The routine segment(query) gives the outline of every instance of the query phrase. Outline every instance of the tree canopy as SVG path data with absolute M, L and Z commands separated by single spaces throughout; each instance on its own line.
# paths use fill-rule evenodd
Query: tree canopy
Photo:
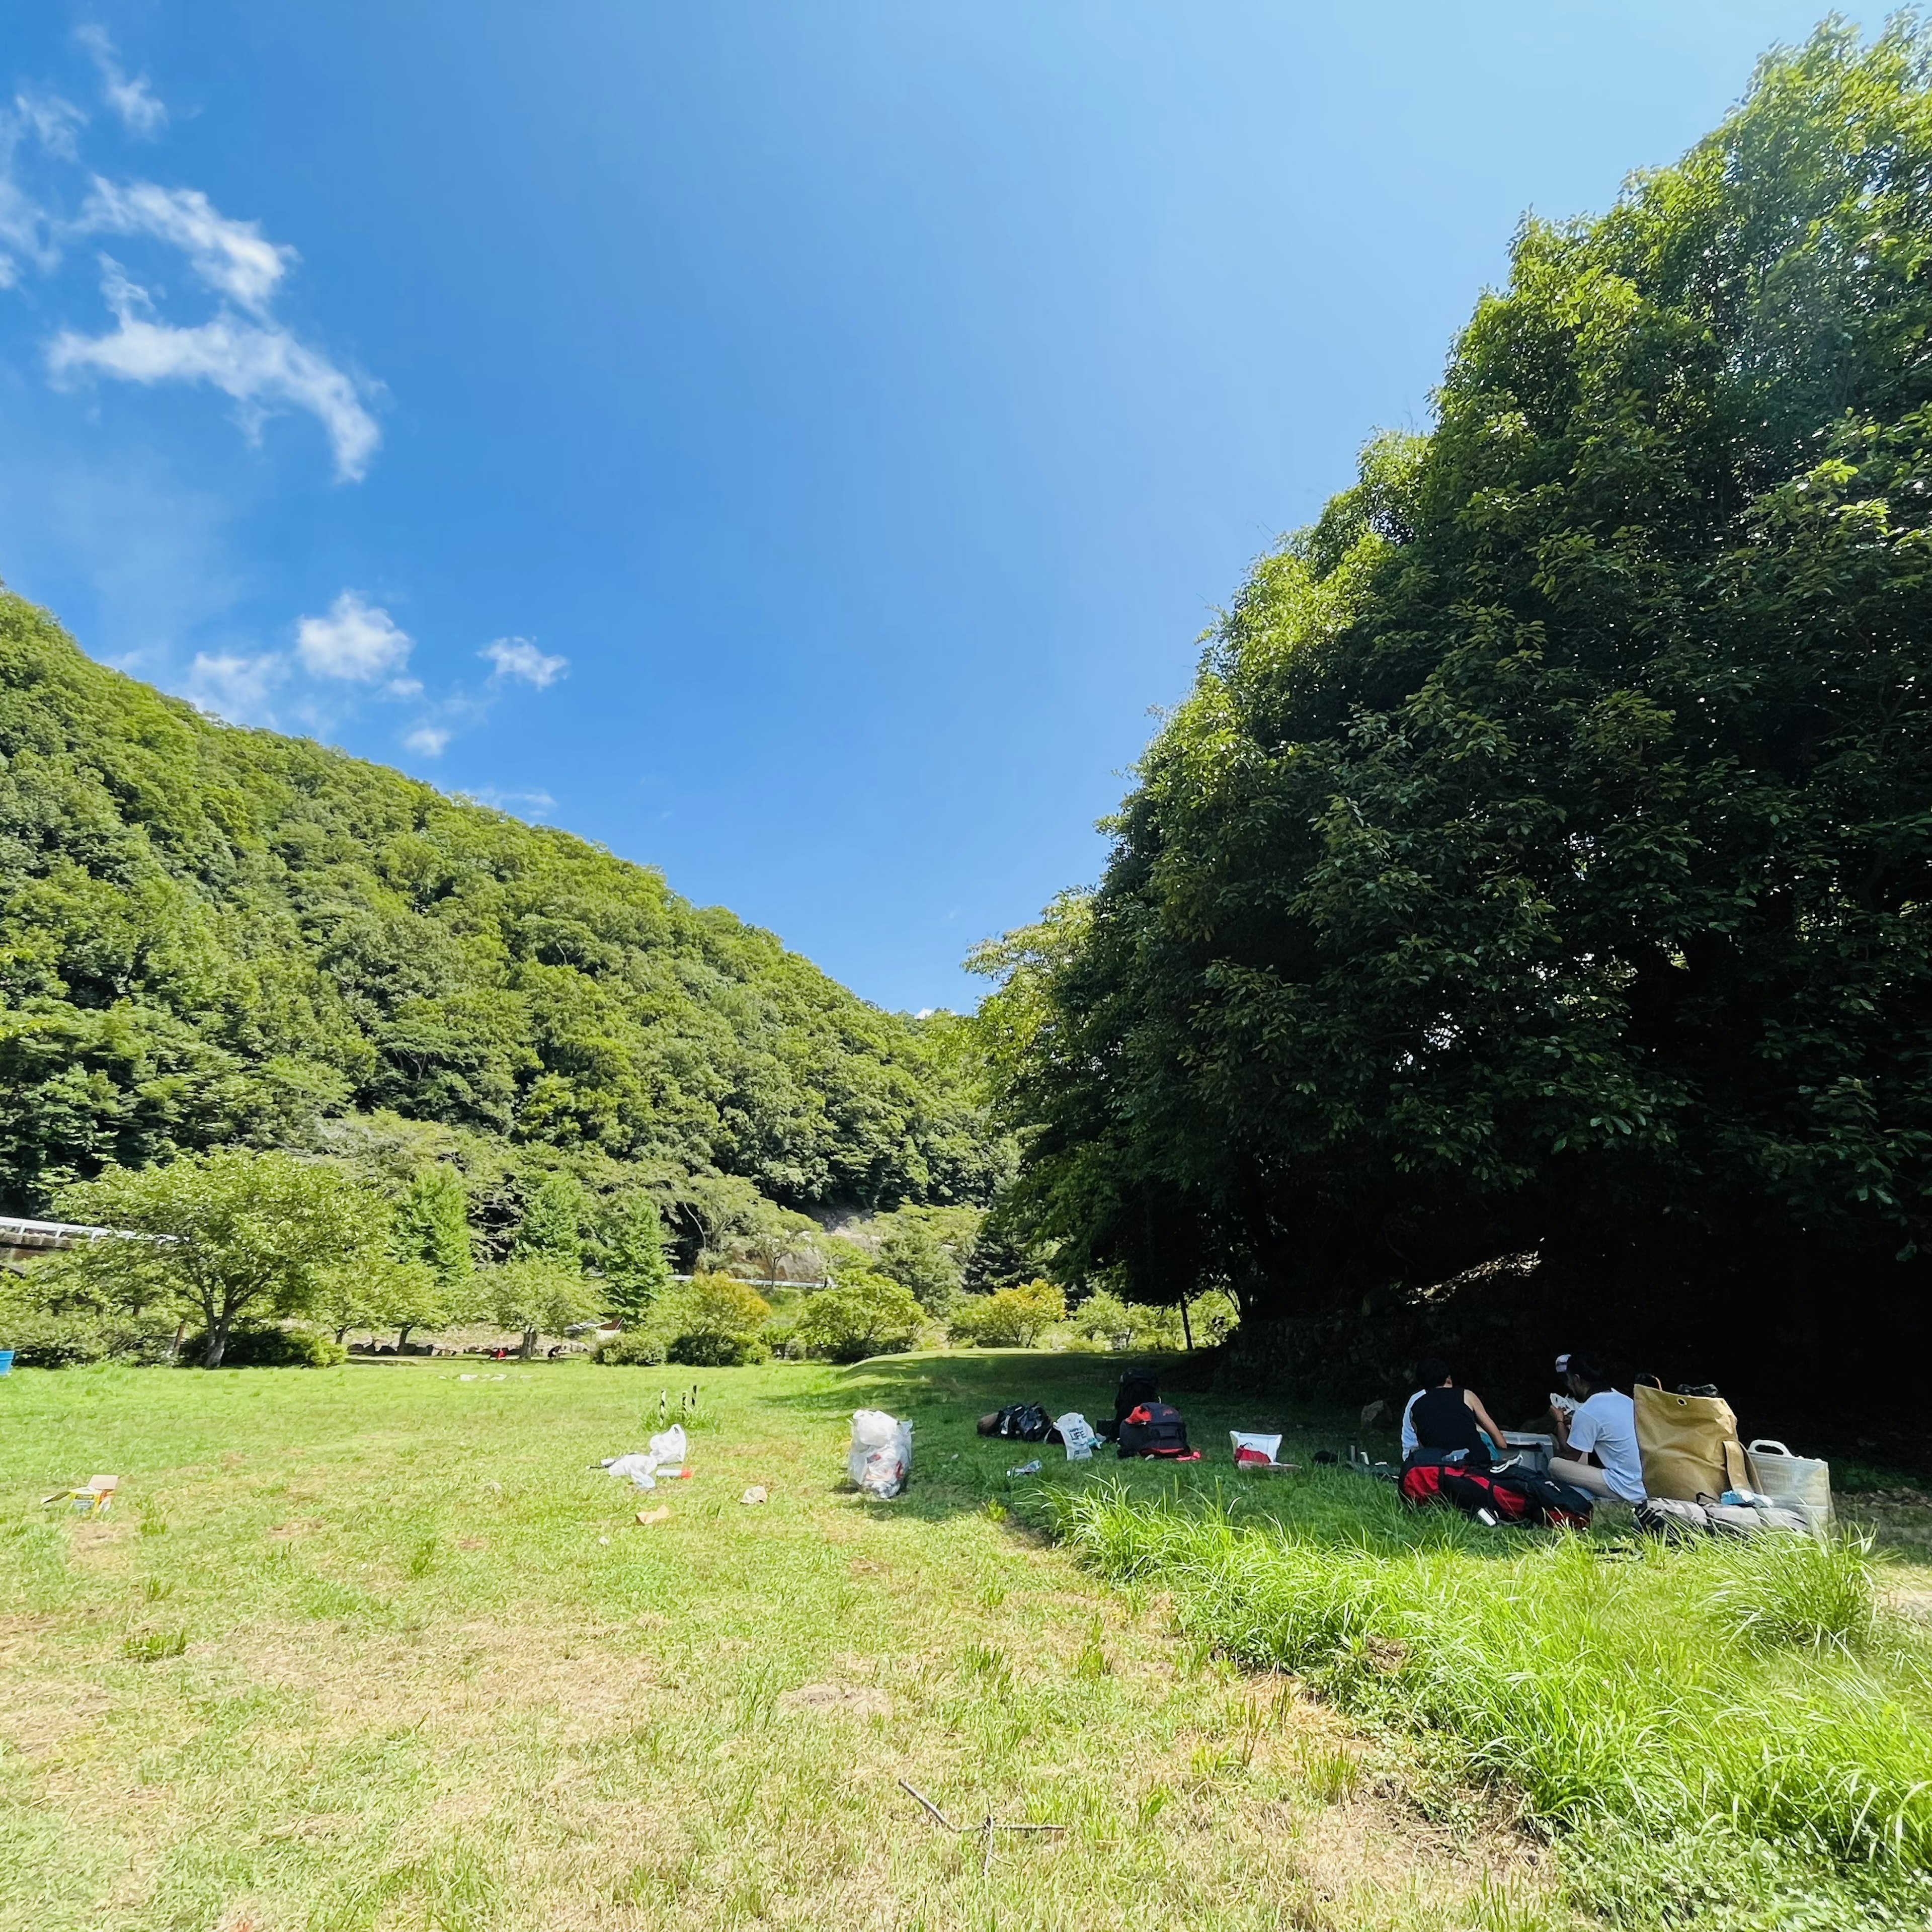
M 1868 45 L 1840 26 L 1764 62 L 1738 110 L 1676 166 L 1638 177 L 1600 220 L 1522 224 L 1507 288 L 1485 297 L 1453 348 L 1430 433 L 1371 442 L 1355 485 L 1258 564 L 1208 641 L 1197 682 L 1145 754 L 1101 884 L 981 959 L 1000 980 L 985 1024 L 1004 1111 L 1026 1144 L 1012 1212 L 1059 1248 L 1058 1268 L 1155 1300 L 1218 1281 L 1262 1313 L 1312 1313 L 1525 1248 L 1541 1252 L 1543 1289 L 1624 1339 L 1754 1329 L 1852 1358 L 1841 1323 L 1879 1348 L 1924 1319 L 1932 1142 L 1932 53 L 1921 30 L 1900 23 Z
M 993 1150 L 961 1067 L 956 1022 L 920 1022 L 868 1006 L 764 932 L 668 891 L 661 876 L 556 830 L 530 826 L 311 742 L 226 726 L 87 658 L 43 611 L 0 592 L 0 1206 L 32 1213 L 69 1180 L 223 1144 L 302 1144 L 350 1116 L 430 1123 L 551 1165 L 598 1166 L 610 1186 L 690 1177 L 701 1219 L 704 1179 L 740 1180 L 792 1209 L 980 1198 L 994 1176 Z

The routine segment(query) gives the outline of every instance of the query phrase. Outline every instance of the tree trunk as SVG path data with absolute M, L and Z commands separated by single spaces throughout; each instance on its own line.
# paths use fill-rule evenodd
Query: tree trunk
M 524 1330 L 520 1358 L 526 1360 L 532 1360 L 538 1338 L 538 1331 L 533 1329 Z
M 223 1360 L 232 1321 L 232 1315 L 224 1312 L 211 1329 L 203 1363 L 205 1369 L 213 1370 L 219 1367 Z
M 335 1332 L 335 1340 L 338 1346 L 342 1346 L 349 1326 L 355 1324 L 345 1324 Z
M 406 1342 L 407 1336 L 415 1324 L 412 1323 L 405 1323 L 400 1327 L 396 1352 L 400 1354 Z
M 1190 1352 L 1193 1348 L 1190 1322 L 1187 1299 L 1184 1296 L 1180 1304 L 1183 1323 L 1185 1346 Z
M 184 1318 L 179 1322 L 167 1351 L 166 1363 L 172 1366 L 178 1359 L 181 1346 L 185 1334 L 187 1323 Z

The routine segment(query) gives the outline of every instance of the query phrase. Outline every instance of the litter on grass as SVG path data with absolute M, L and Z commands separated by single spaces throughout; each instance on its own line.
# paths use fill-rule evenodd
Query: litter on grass
M 749 1505 L 763 1504 L 768 1501 L 767 1492 L 764 1486 L 754 1485 L 747 1489 L 740 1498 L 741 1504 Z
M 653 1489 L 659 1480 L 681 1479 L 689 1476 L 688 1440 L 681 1424 L 651 1436 L 646 1452 L 636 1452 L 604 1461 L 600 1466 L 613 1476 L 629 1478 L 639 1488 Z
M 881 1411 L 864 1409 L 854 1412 L 848 1457 L 848 1473 L 854 1484 L 864 1493 L 884 1500 L 896 1497 L 903 1491 L 909 1476 L 912 1453 L 912 1426 Z
M 1056 1418 L 1054 1426 L 1065 1446 L 1068 1461 L 1091 1460 L 1098 1435 L 1080 1412 L 1070 1412 Z
M 1008 1468 L 1006 1474 L 1010 1478 L 1030 1475 L 1040 1472 L 1043 1466 L 1041 1460 L 1036 1458 L 1024 1464 Z
M 902 1778 L 898 1780 L 902 1788 L 914 1798 L 932 1820 L 945 1830 L 957 1835 L 980 1834 L 982 1838 L 982 1876 L 989 1869 L 996 1832 L 1036 1834 L 1062 1834 L 1067 1828 L 1061 1825 L 1040 1823 L 1008 1823 L 997 1820 L 990 1811 L 980 1824 L 956 1826 L 924 1793 Z
M 118 1486 L 118 1476 L 109 1473 L 94 1475 L 85 1486 L 58 1491 L 42 1498 L 42 1507 L 63 1501 L 70 1502 L 74 1513 L 95 1516 L 106 1514 L 111 1508 Z
M 649 1526 L 670 1520 L 672 1513 L 668 1506 L 662 1504 L 650 1510 L 637 1512 L 635 1520 L 640 1526 Z

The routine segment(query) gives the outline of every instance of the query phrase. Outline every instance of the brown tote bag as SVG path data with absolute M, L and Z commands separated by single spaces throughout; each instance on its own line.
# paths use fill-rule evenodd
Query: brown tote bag
M 1646 1490 L 1651 1496 L 1694 1502 L 1701 1496 L 1716 1499 L 1726 1490 L 1750 1487 L 1744 1451 L 1738 1439 L 1735 1414 L 1723 1398 L 1680 1395 L 1641 1384 L 1632 1389 L 1635 1424 Z

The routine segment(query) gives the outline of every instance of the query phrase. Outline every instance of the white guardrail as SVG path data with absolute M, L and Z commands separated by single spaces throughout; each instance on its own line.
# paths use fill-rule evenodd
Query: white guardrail
M 68 1249 L 80 1241 L 104 1238 L 142 1238 L 126 1231 L 86 1226 L 0 1216 L 0 1248 L 20 1250 Z

